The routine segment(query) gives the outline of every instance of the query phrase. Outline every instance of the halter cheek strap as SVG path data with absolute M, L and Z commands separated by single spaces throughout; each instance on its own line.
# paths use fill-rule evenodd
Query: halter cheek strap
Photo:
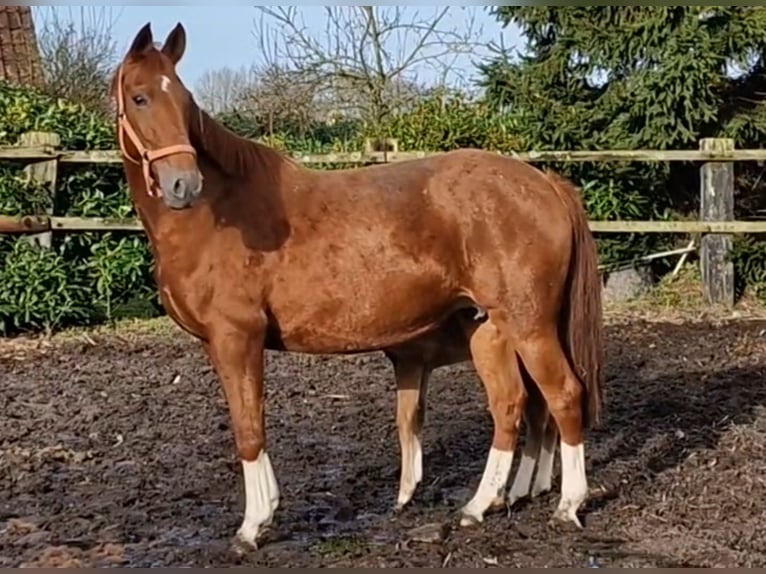
M 118 71 L 117 100 L 118 126 L 118 136 L 120 149 L 124 157 L 134 164 L 141 166 L 146 186 L 147 192 L 150 196 L 157 197 L 161 195 L 161 190 L 151 171 L 151 163 L 157 159 L 181 153 L 189 153 L 196 157 L 196 149 L 189 144 L 177 144 L 154 150 L 148 150 L 143 144 L 128 119 L 125 110 L 125 104 L 123 90 L 123 69 L 121 65 Z M 125 135 L 129 139 L 138 152 L 140 157 L 136 159 L 130 156 L 125 145 Z

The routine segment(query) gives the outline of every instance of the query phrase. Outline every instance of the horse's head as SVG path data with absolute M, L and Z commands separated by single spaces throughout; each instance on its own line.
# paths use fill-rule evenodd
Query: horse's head
M 152 195 L 161 194 L 165 203 L 173 209 L 189 208 L 202 191 L 202 175 L 198 167 L 196 151 L 190 143 L 189 124 L 193 102 L 191 94 L 176 75 L 176 65 L 184 54 L 186 42 L 185 30 L 180 22 L 169 34 L 161 49 L 155 47 L 150 24 L 146 24 L 138 33 L 118 70 L 112 83 L 111 94 L 117 105 L 119 138 L 121 151 L 128 160 L 142 167 L 148 193 Z

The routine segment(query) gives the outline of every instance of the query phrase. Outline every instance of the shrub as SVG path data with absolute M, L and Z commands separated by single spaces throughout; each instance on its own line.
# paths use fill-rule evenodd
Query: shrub
M 396 138 L 399 143 L 400 150 L 412 150 L 447 151 L 459 148 L 477 148 L 505 152 L 519 151 L 523 144 L 515 134 L 514 116 L 499 114 L 481 101 L 475 101 L 460 93 L 450 93 L 443 91 L 437 91 L 422 100 L 409 112 L 391 117 L 384 125 L 382 131 L 383 137 Z
M 27 330 L 51 329 L 74 324 L 89 324 L 113 319 L 124 314 L 156 315 L 159 310 L 152 276 L 153 263 L 143 234 L 83 233 L 79 234 L 55 234 L 52 249 L 39 248 L 23 238 L 5 237 L 0 242 L 0 332 L 9 333 Z M 57 215 L 116 218 L 135 217 L 120 166 L 60 166 L 54 203 L 47 191 L 25 181 L 21 165 L 4 161 L 0 166 L 0 213 L 9 215 L 42 214 L 54 207 Z M 48 131 L 60 134 L 63 148 L 71 150 L 107 150 L 117 147 L 112 122 L 99 112 L 90 111 L 81 105 L 49 97 L 36 91 L 0 82 L 0 144 L 9 145 L 17 144 L 21 134 L 30 131 Z

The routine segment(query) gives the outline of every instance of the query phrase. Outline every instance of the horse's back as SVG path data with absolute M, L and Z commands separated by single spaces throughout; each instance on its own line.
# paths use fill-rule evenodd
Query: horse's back
M 429 157 L 363 168 L 316 174 L 298 207 L 295 242 L 321 247 L 348 261 L 358 258 L 375 259 L 370 264 L 384 264 L 388 255 L 395 262 L 407 258 L 422 269 L 439 268 L 438 273 L 451 275 L 455 281 L 464 282 L 463 276 L 482 258 L 493 260 L 510 259 L 520 266 L 531 256 L 557 259 L 547 252 L 561 253 L 567 261 L 572 232 L 570 214 L 555 184 L 545 173 L 523 161 L 483 150 L 460 149 Z
M 396 198 L 406 204 L 416 205 L 428 199 L 432 207 L 463 215 L 492 209 L 491 222 L 508 215 L 516 218 L 516 224 L 521 223 L 520 219 L 537 220 L 540 213 L 545 213 L 548 228 L 554 220 L 567 218 L 566 207 L 561 201 L 554 182 L 542 171 L 531 164 L 515 158 L 484 150 L 469 148 L 462 148 L 433 156 L 375 166 L 356 171 L 360 181 L 376 193 L 396 192 Z
M 544 243 L 550 249 L 567 251 L 571 237 L 571 221 L 567 206 L 561 199 L 562 192 L 546 174 L 532 165 L 517 159 L 481 150 L 463 149 L 435 157 L 439 164 L 433 166 L 433 173 L 428 186 L 432 191 L 432 205 L 443 215 L 456 223 L 464 237 L 478 253 L 486 250 L 509 254 L 520 250 L 530 252 L 529 243 Z

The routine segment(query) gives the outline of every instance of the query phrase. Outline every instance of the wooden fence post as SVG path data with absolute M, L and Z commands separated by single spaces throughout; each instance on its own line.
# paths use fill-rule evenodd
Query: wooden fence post
M 52 205 L 55 201 L 55 197 L 57 177 L 58 159 L 54 157 L 48 160 L 44 160 L 31 163 L 24 169 L 28 181 L 39 183 L 49 192 Z M 54 133 L 42 132 L 29 132 L 20 135 L 19 146 L 24 147 L 50 147 L 55 149 L 60 146 L 60 136 Z M 28 236 L 27 240 L 49 249 L 52 245 L 52 232 L 47 232 Z M 48 215 L 54 215 L 52 210 L 48 210 Z
M 734 274 L 733 263 L 729 260 L 732 247 L 732 236 L 728 234 L 704 234 L 701 241 L 700 260 L 704 295 L 709 304 L 734 306 Z M 705 162 L 700 169 L 700 220 L 705 221 L 732 221 L 734 217 L 734 163 L 730 161 L 726 162 Z M 734 152 L 734 139 L 707 138 L 700 141 L 700 150 L 704 152 Z
M 365 139 L 364 148 L 365 153 L 386 152 L 398 153 L 398 138 L 380 138 L 374 139 L 369 137 Z

